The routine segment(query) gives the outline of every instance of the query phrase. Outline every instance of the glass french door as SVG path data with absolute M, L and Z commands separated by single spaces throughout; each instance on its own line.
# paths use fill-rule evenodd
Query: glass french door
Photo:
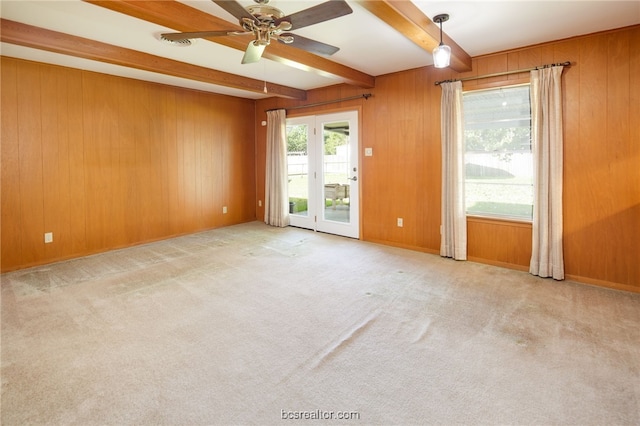
M 294 226 L 355 238 L 359 238 L 358 141 L 358 119 L 357 110 L 330 114 L 291 118 L 287 120 L 288 185 L 290 222 Z

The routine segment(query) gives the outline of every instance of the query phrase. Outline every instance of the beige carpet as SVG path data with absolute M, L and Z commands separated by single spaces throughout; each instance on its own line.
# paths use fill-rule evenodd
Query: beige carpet
M 278 229 L 254 222 L 128 249 L 2 275 L 1 420 L 3 425 L 52 424 L 104 425 L 355 424 L 495 424 L 640 425 L 640 295 L 533 277 L 529 274 L 291 228 Z

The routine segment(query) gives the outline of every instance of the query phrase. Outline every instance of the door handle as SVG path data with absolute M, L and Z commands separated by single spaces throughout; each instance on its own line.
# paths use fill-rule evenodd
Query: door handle
M 353 181 L 357 181 L 357 177 L 355 175 L 354 177 L 348 178 L 348 179 Z

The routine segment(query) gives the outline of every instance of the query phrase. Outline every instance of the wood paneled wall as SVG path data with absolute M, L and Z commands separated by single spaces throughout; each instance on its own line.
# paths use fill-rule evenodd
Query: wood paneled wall
M 550 63 L 570 61 L 574 64 L 564 71 L 564 255 L 567 278 L 587 283 L 640 292 L 640 25 L 628 28 L 555 42 L 474 58 L 472 72 L 460 74 L 428 67 L 377 77 L 372 99 L 291 111 L 290 115 L 311 114 L 356 106 L 361 108 L 361 148 L 372 147 L 374 156 L 361 158 L 361 236 L 365 240 L 438 254 L 440 241 L 441 154 L 440 141 L 440 88 L 433 85 L 436 80 L 465 77 L 522 69 Z M 531 251 L 531 224 L 468 218 L 468 254 L 472 260 L 527 270 Z M 366 93 L 346 86 L 338 86 L 312 91 L 306 103 L 325 101 Z M 528 81 L 528 72 L 465 82 L 465 89 L 500 86 Z M 257 124 L 257 198 L 264 200 L 264 174 L 265 128 Z M 257 123 L 266 119 L 264 109 L 294 106 L 302 103 L 276 99 L 257 101 Z M 397 228 L 396 217 L 404 217 L 404 228 Z M 258 218 L 265 212 L 258 207 Z
M 1 208 L 1 268 L 5 271 L 243 222 L 255 220 L 255 101 L 206 93 L 3 57 L 2 61 Z M 53 232 L 53 243 L 44 244 L 44 232 Z M 228 214 L 222 214 L 222 206 L 227 206 Z
M 2 57 L 2 187 L 2 271 L 10 270 L 264 217 L 264 175 L 266 128 L 261 125 L 266 109 L 332 100 L 372 92 L 374 97 L 291 111 L 290 116 L 358 108 L 360 112 L 361 147 L 373 147 L 374 156 L 361 158 L 361 239 L 438 254 L 440 241 L 440 88 L 433 85 L 436 80 L 486 74 L 569 60 L 574 65 L 564 71 L 564 250 L 566 274 L 570 280 L 640 292 L 640 97 L 640 26 L 633 27 L 473 58 L 473 71 L 463 74 L 427 67 L 376 77 L 376 89 L 364 90 L 344 85 L 313 90 L 304 102 L 272 98 L 255 102 Z M 469 218 L 469 257 L 473 260 L 526 270 L 531 251 L 530 224 Z M 464 82 L 465 88 L 493 87 L 527 81 L 527 73 Z M 44 232 L 54 233 L 54 243 L 43 244 Z M 396 217 L 404 217 L 404 228 L 396 227 Z M 222 215 L 222 205 L 228 206 L 229 214 Z

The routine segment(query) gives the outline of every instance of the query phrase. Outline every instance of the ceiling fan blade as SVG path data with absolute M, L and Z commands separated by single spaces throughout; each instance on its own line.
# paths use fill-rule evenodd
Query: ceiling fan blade
M 292 36 L 293 40 L 292 42 L 286 42 L 278 38 L 278 41 L 285 44 L 317 54 L 328 56 L 332 55 L 340 50 L 338 47 L 307 38 L 295 34 L 289 33 L 284 33 L 279 36 L 287 38 Z
M 353 11 L 349 5 L 343 0 L 331 0 L 275 20 L 276 26 L 285 21 L 290 22 L 292 25 L 291 29 L 297 29 L 308 26 L 343 16 L 352 13 Z
M 229 30 L 225 31 L 207 31 L 193 32 L 171 33 L 167 33 L 161 34 L 161 37 L 167 40 L 175 41 L 180 40 L 199 38 L 203 38 L 221 36 L 236 35 L 245 34 L 243 33 L 239 33 L 234 30 Z
M 253 41 L 251 41 L 248 46 L 241 62 L 242 64 L 253 63 L 258 62 L 262 56 L 265 49 L 266 45 L 262 44 L 257 44 Z
M 241 4 L 234 0 L 212 0 L 212 1 L 239 20 L 242 20 L 243 18 L 247 18 L 253 21 L 258 22 L 257 18 L 250 14 Z

